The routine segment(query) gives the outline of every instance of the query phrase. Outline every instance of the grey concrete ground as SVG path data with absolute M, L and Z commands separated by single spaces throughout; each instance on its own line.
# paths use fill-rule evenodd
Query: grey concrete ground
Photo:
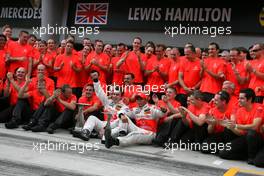
M 44 176 L 53 175 L 111 175 L 129 175 L 133 176 L 138 175 L 150 176 L 173 175 L 191 175 L 200 176 L 223 175 L 229 168 L 238 168 L 244 172 L 237 175 L 247 175 L 249 172 L 252 175 L 264 175 L 264 169 L 251 166 L 244 162 L 223 160 L 213 155 L 205 155 L 198 152 L 190 151 L 166 151 L 161 148 L 149 146 L 133 146 L 124 148 L 116 147 L 107 150 L 98 139 L 91 139 L 88 143 L 72 137 L 69 133 L 64 130 L 58 130 L 56 134 L 51 135 L 46 133 L 37 133 L 27 132 L 20 129 L 11 130 L 5 129 L 3 124 L 0 124 L 0 175 L 27 175 L 31 176 L 40 175 Z

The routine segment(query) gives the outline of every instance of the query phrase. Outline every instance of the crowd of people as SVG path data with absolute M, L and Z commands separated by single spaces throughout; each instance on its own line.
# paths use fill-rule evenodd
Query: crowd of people
M 105 147 L 134 145 L 139 144 L 155 145 L 166 148 L 173 148 L 175 144 L 196 145 L 195 150 L 204 153 L 217 155 L 223 159 L 244 160 L 259 167 L 264 167 L 264 114 L 263 109 L 264 87 L 264 43 L 253 44 L 249 49 L 242 47 L 232 48 L 221 53 L 218 44 L 214 42 L 210 43 L 207 49 L 195 48 L 192 43 L 188 43 L 184 46 L 182 54 L 180 49 L 175 47 L 167 47 L 163 44 L 155 44 L 150 40 L 143 46 L 142 38 L 138 37 L 133 38 L 131 50 L 125 43 L 113 44 L 105 44 L 100 40 L 91 41 L 88 37 L 82 40 L 83 47 L 79 52 L 75 48 L 75 40 L 72 35 L 61 41 L 58 46 L 52 38 L 46 41 L 39 39 L 26 31 L 20 31 L 17 42 L 12 37 L 12 28 L 5 24 L 0 35 L 0 122 L 5 123 L 5 127 L 9 129 L 17 128 L 21 125 L 24 130 L 35 132 L 47 132 L 52 135 L 57 129 L 62 128 L 69 130 L 74 137 L 87 141 L 92 137 L 100 138 Z M 217 144 L 217 148 L 211 148 Z

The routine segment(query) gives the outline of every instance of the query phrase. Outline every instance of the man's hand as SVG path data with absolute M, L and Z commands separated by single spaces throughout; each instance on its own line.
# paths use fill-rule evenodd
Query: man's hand
M 56 98 L 60 96 L 61 94 L 61 89 L 57 89 L 53 92 L 53 96 Z
M 153 102 L 156 104 L 157 104 L 159 100 L 156 94 L 153 94 L 152 97 Z
M 168 103 L 169 101 L 168 97 L 166 95 L 162 95 L 162 99 L 164 103 Z
M 92 73 L 90 74 L 91 78 L 94 82 L 98 82 L 99 76 L 97 72 Z
M 127 118 L 124 114 L 120 114 L 119 117 L 123 123 L 128 123 L 128 119 Z
M 9 81 L 15 78 L 13 78 L 13 73 L 12 72 L 8 72 L 7 74 L 7 78 Z

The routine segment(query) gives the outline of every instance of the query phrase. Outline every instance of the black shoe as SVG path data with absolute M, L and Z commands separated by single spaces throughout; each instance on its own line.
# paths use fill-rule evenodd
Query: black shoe
M 249 164 L 250 165 L 254 165 L 254 159 L 250 158 L 247 160 L 248 165 Z
M 9 121 L 11 122 L 5 123 L 5 127 L 8 129 L 13 129 L 18 128 L 18 123 L 14 121 Z
M 46 130 L 49 134 L 54 134 L 54 131 L 57 129 L 55 124 L 50 124 Z
M 32 132 L 43 132 L 47 129 L 46 128 L 40 125 L 36 125 L 38 126 L 35 126 L 31 128 Z
M 72 130 L 71 133 L 73 136 L 74 137 L 78 137 L 79 139 L 81 131 L 77 130 Z
M 32 127 L 34 127 L 35 123 L 31 122 L 26 125 L 22 126 L 23 129 L 27 131 L 30 130 L 31 130 Z
M 86 129 L 85 129 L 81 131 L 78 137 L 83 140 L 85 141 L 89 141 L 90 137 L 90 131 Z
M 50 133 L 48 134 L 53 134 L 54 133 L 54 129 L 50 126 L 46 129 L 46 132 Z
M 111 129 L 109 125 L 107 128 L 106 126 L 105 132 L 104 136 L 105 134 L 105 147 L 108 148 L 112 147 L 114 145 L 119 145 L 119 140 L 117 138 L 113 138 L 111 135 Z

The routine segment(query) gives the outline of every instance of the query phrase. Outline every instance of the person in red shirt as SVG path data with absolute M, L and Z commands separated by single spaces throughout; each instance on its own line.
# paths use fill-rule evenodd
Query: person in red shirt
M 201 76 L 202 80 L 201 81 L 200 91 L 203 92 L 204 97 L 206 102 L 210 102 L 214 95 L 215 94 L 221 90 L 221 87 L 223 82 L 225 78 L 225 61 L 222 59 L 218 57 L 219 48 L 218 44 L 214 43 L 210 43 L 208 49 L 209 57 L 208 57 L 201 62 L 202 69 Z
M 222 122 L 227 119 L 229 120 L 231 116 L 231 112 L 229 106 L 230 106 L 229 102 L 230 98 L 229 94 L 225 91 L 220 91 L 215 95 L 214 100 L 215 107 L 211 108 L 210 108 L 209 112 L 206 116 L 206 122 L 208 125 L 208 129 L 207 127 L 208 133 L 208 138 L 206 138 L 203 142 L 203 144 L 207 144 L 209 146 L 214 143 L 217 144 L 223 142 L 223 135 L 226 133 L 223 133 L 225 128 L 226 127 L 222 126 Z M 215 154 L 219 152 L 218 148 L 202 148 L 201 152 L 204 153 L 210 153 Z
M 111 70 L 113 75 L 112 84 L 119 85 L 120 87 L 123 83 L 123 78 L 125 73 L 127 69 L 126 69 L 124 64 L 118 68 L 117 69 L 117 65 L 118 61 L 122 58 L 121 57 L 126 50 L 126 45 L 122 43 L 119 43 L 117 46 L 117 54 L 118 52 L 117 56 L 112 58 L 110 66 L 110 70 Z
M 91 50 L 94 50 L 93 44 L 91 40 L 92 39 L 86 38 L 84 38 L 82 43 L 83 47 L 87 46 L 91 48 Z
M 57 54 L 60 55 L 60 54 L 64 54 L 66 46 L 66 41 L 65 39 L 61 40 L 60 45 L 60 46 L 57 50 Z
M 145 60 L 143 60 L 143 53 L 141 53 L 140 48 L 142 43 L 142 39 L 139 37 L 135 37 L 132 44 L 133 48 L 133 51 L 128 51 L 124 53 L 121 57 L 121 58 L 117 63 L 117 68 L 120 68 L 121 65 L 125 64 L 127 68 L 127 72 L 132 73 L 135 75 L 135 84 L 140 84 L 142 85 L 144 80 L 143 79 L 144 70 L 145 66 Z
M 6 38 L 7 41 L 5 46 L 5 50 L 7 50 L 7 49 L 9 45 L 9 44 L 14 42 L 12 38 L 12 27 L 9 25 L 4 25 L 2 28 L 2 33 Z
M 75 117 L 76 122 L 75 125 L 73 133 L 72 131 L 73 137 L 78 137 L 78 134 L 79 132 L 83 127 L 85 123 L 85 122 L 88 118 L 88 117 L 92 115 L 97 117 L 101 120 L 103 120 L 103 114 L 101 113 L 102 107 L 102 105 L 100 101 L 96 95 L 94 91 L 94 88 L 92 84 L 88 84 L 85 88 L 85 95 L 79 98 L 78 103 L 78 112 Z
M 57 56 L 54 65 L 54 71 L 57 72 L 57 83 L 56 87 L 62 87 L 62 85 L 67 84 L 69 84 L 73 90 L 73 93 L 78 97 L 80 97 L 82 94 L 82 88 L 80 87 L 78 87 L 79 76 L 82 69 L 82 66 L 78 58 L 78 56 L 73 54 L 72 52 L 74 43 L 70 42 L 72 41 L 67 41 L 65 54 Z
M 47 106 L 52 106 L 56 109 L 55 113 L 47 117 L 48 121 L 52 120 L 52 117 L 55 117 L 54 122 L 50 123 L 47 129 L 46 130 L 49 134 L 53 134 L 56 129 L 64 127 L 72 127 L 73 123 L 73 118 L 74 112 L 76 108 L 76 104 L 77 100 L 76 96 L 72 93 L 72 89 L 69 84 L 65 84 L 59 89 L 55 90 L 55 91 L 52 96 L 51 96 L 45 101 L 44 105 Z
M 81 71 L 78 76 L 77 87 L 82 87 L 82 89 L 85 85 L 88 79 L 88 75 L 85 69 L 85 63 L 89 54 L 92 52 L 92 48 L 88 46 L 84 46 L 84 48 L 80 51 L 78 53 L 78 57 L 80 64 L 81 62 L 82 67 Z
M 247 63 L 246 66 L 247 71 L 250 73 L 250 81 L 248 87 L 254 90 L 256 95 L 256 97 L 255 102 L 260 103 L 264 102 L 263 101 L 264 95 L 264 55 L 264 44 L 255 44 L 252 49 L 252 56 L 254 60 L 251 61 L 251 63 Z
M 229 56 L 231 60 L 231 62 L 226 64 L 226 80 L 233 82 L 235 85 L 235 95 L 237 95 L 238 96 L 240 89 L 246 88 L 250 77 L 244 65 L 244 62 L 240 62 L 240 51 L 237 49 L 239 48 L 232 48 L 230 51 Z
M 40 106 L 42 102 L 50 96 L 54 90 L 54 81 L 44 76 L 45 70 L 45 66 L 43 65 L 39 65 L 38 68 L 38 73 L 37 77 L 30 79 L 27 75 L 25 84 L 19 89 L 18 96 L 19 99 L 13 111 L 11 120 L 7 123 L 5 124 L 6 128 L 12 129 L 13 128 L 17 128 L 20 124 L 24 122 L 28 122 L 30 119 L 32 115 L 32 111 L 37 113 L 37 110 Z
M 177 97 L 177 101 L 178 99 L 180 103 L 181 101 L 182 106 L 187 107 L 187 94 L 197 89 L 199 89 L 201 81 L 201 78 L 200 73 L 202 69 L 200 63 L 200 59 L 197 58 L 195 54 L 195 49 L 193 46 L 189 46 L 184 48 L 184 51 L 186 59 L 182 60 L 181 59 L 178 77 L 180 87 L 179 89 L 179 93 Z
M 231 130 L 238 137 L 230 141 L 230 148 L 219 151 L 219 155 L 221 158 L 239 160 L 244 159 L 248 159 L 248 162 L 251 163 L 256 154 L 255 148 L 250 145 L 247 141 L 247 136 L 259 136 L 261 123 L 263 118 L 263 106 L 257 103 L 254 103 L 255 94 L 254 90 L 248 88 L 240 90 L 239 98 L 239 103 L 241 107 L 233 114 L 231 115 L 231 119 L 226 121 L 223 125 L 227 128 Z
M 53 65 L 54 59 L 51 55 L 47 53 L 47 45 L 46 41 L 43 40 L 39 42 L 38 46 L 38 50 L 34 52 L 33 57 L 33 68 L 32 75 L 34 78 L 37 74 L 37 67 L 40 63 L 41 64 L 45 65 L 47 69 L 45 73 L 46 76 L 52 78 L 53 72 Z
M 172 118 L 181 118 L 175 122 L 177 123 L 173 125 L 169 136 L 168 142 L 164 143 L 165 147 L 170 147 L 175 143 L 180 143 L 178 142 L 187 143 L 185 144 L 192 142 L 202 143 L 202 142 L 207 136 L 207 126 L 205 122 L 206 116 L 209 110 L 208 104 L 205 102 L 203 102 L 203 97 L 202 93 L 198 90 L 194 90 L 188 97 L 187 100 L 188 105 L 188 109 L 182 106 L 178 107 L 178 109 L 179 113 L 174 114 Z
M 6 67 L 5 59 L 6 55 L 6 53 L 4 49 L 7 41 L 6 37 L 4 35 L 0 34 L 0 69 L 1 67 L 0 72 L 0 96 L 2 96 L 2 92 L 4 87 L 4 83 L 7 70 Z
M 182 135 L 181 140 L 184 143 L 191 143 L 193 142 L 201 144 L 202 143 L 204 139 L 206 139 L 208 133 L 207 131 L 206 114 L 208 113 L 209 109 L 209 105 L 205 102 L 203 100 L 203 95 L 200 91 L 196 90 L 190 94 L 190 101 L 191 105 L 186 108 L 182 106 L 179 109 L 180 113 L 182 111 L 186 113 L 186 116 L 182 116 L 182 120 L 187 126 L 188 124 L 189 129 Z M 200 150 L 196 148 L 195 150 Z
M 163 95 L 161 100 L 159 100 L 157 96 L 154 94 L 152 97 L 154 103 L 155 101 L 155 105 L 160 108 L 162 109 L 163 108 L 167 109 L 167 111 L 164 117 L 160 118 L 158 124 L 157 134 L 154 140 L 153 139 L 153 143 L 159 146 L 164 146 L 164 143 L 168 140 L 171 129 L 174 127 L 175 123 L 177 123 L 178 117 L 177 119 L 173 116 L 179 112 L 177 108 L 180 107 L 181 104 L 177 101 L 175 100 L 177 93 L 176 89 L 172 87 L 170 87 L 166 89 L 166 95 Z
M 109 73 L 110 59 L 108 55 L 104 53 L 103 52 L 103 43 L 101 40 L 97 40 L 95 43 L 95 50 L 90 53 L 87 58 L 85 65 L 85 70 L 89 71 L 88 72 L 88 73 L 93 70 L 95 70 L 99 72 L 100 76 L 100 82 L 104 84 L 108 83 L 107 82 L 106 78 Z M 92 82 L 91 78 L 89 76 L 88 78 L 88 84 L 91 84 Z
M 150 96 L 152 96 L 154 92 L 160 99 L 162 94 L 163 96 L 165 92 L 165 83 L 168 79 L 168 75 L 171 63 L 171 61 L 167 58 L 164 57 L 165 51 L 165 46 L 160 44 L 159 43 L 156 47 L 155 51 L 156 53 L 156 57 L 151 58 L 147 60 L 145 70 L 145 74 L 144 74 L 147 79 L 146 88 L 149 88 L 149 90 L 147 89 L 145 90 L 150 91 Z
M 139 85 L 135 85 L 134 82 L 134 78 L 135 78 L 133 74 L 134 73 L 127 73 L 124 75 L 124 79 L 123 83 L 124 82 L 123 86 L 124 88 L 123 93 L 124 101 L 127 101 L 127 103 L 130 109 L 131 108 L 136 107 L 136 104 L 135 97 L 137 93 L 137 88 L 141 86 Z
M 179 87 L 178 76 L 181 60 L 179 59 L 180 53 L 178 49 L 179 48 L 172 48 L 169 55 L 170 55 L 170 59 L 171 63 L 170 68 L 168 74 L 168 83 L 166 84 L 166 88 L 171 87 L 177 88 L 175 89 L 178 91 L 179 91 Z
M 230 97 L 229 106 L 228 106 L 231 111 L 232 109 L 232 112 L 234 112 L 239 108 L 238 97 L 234 92 L 235 92 L 235 84 L 229 81 L 224 81 L 222 88 L 222 90 L 227 92 L 228 93 Z
M 17 69 L 16 72 L 15 76 L 10 72 L 7 73 L 7 79 L 4 88 L 4 96 L 2 100 L 1 98 L 1 107 L 3 107 L 2 111 L 0 113 L 0 122 L 5 123 L 9 121 L 12 115 L 13 110 L 18 100 L 18 93 L 19 89 L 23 86 L 25 82 L 25 78 L 26 72 L 25 68 L 21 67 Z
M 8 45 L 7 52 L 7 61 L 6 61 L 9 66 L 9 71 L 14 73 L 14 72 L 18 67 L 22 67 L 26 68 L 27 72 L 30 73 L 31 73 L 31 65 L 32 53 L 33 47 L 29 45 L 28 46 L 27 40 L 28 42 L 28 37 L 29 35 L 27 31 L 20 31 L 19 35 L 19 39 L 17 42 L 13 42 Z

